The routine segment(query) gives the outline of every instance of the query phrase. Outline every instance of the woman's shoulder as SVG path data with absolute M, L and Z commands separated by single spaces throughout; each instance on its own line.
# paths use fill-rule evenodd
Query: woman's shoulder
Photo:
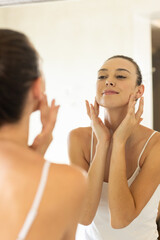
M 156 131 L 154 131 L 155 133 L 153 138 L 152 136 L 152 149 L 153 147 L 152 151 L 156 151 L 155 150 L 159 152 L 160 154 L 160 132 Z
M 86 172 L 79 167 L 75 165 L 59 164 L 55 163 L 51 163 L 50 169 L 51 173 L 50 175 L 57 179 L 61 180 L 62 184 L 66 184 L 66 181 L 70 181 L 74 183 L 74 180 L 81 181 L 85 182 L 86 180 Z M 65 179 L 64 177 L 65 175 Z
M 142 126 L 141 130 L 140 130 L 142 142 L 143 142 L 143 146 L 145 149 L 145 155 L 144 153 L 145 158 L 152 158 L 152 159 L 156 157 L 154 156 L 159 156 L 160 154 L 160 132 L 154 130 L 146 127 Z
M 79 168 L 75 166 L 71 166 L 64 164 L 57 164 L 51 163 L 50 169 L 46 188 L 42 204 L 42 211 L 46 216 L 46 212 L 50 214 L 50 219 L 53 219 L 53 225 L 56 226 L 60 222 L 61 227 L 66 229 L 69 226 L 74 226 L 79 218 L 82 205 L 84 201 L 87 189 L 87 178 L 86 173 Z
M 88 143 L 88 141 L 91 137 L 92 132 L 92 128 L 90 127 L 78 127 L 80 128 L 76 128 L 70 131 L 68 136 L 68 140 L 71 141 L 75 141 L 77 139 L 78 141 L 82 141 L 83 143 L 87 141 Z
M 92 128 L 88 126 L 89 127 L 79 127 L 71 130 L 69 134 L 80 136 L 87 135 L 91 135 L 92 129 Z
M 87 189 L 87 175 L 85 171 L 78 167 L 73 165 L 60 164 L 56 164 L 52 163 L 50 167 L 50 169 L 48 179 L 48 197 L 49 201 L 53 204 L 53 202 L 58 206 L 63 206 L 64 204 L 64 200 L 65 198 L 66 208 L 68 202 L 68 207 L 71 201 L 74 206 L 75 201 L 79 201 L 79 205 L 83 199 Z
M 145 140 L 150 142 L 153 147 L 155 144 L 160 144 L 160 132 L 157 131 L 153 129 L 143 126 L 141 126 L 140 131 L 141 138 L 144 138 Z

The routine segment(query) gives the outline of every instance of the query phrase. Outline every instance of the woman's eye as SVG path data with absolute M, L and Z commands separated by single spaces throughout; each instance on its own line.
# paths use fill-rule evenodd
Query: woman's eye
M 98 76 L 98 79 L 102 80 L 107 78 L 107 76 Z
M 117 75 L 116 77 L 121 79 L 125 79 L 127 77 L 122 75 Z

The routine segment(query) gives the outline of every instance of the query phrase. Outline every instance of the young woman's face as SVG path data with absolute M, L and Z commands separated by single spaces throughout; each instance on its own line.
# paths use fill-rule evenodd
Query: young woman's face
M 107 108 L 112 108 L 125 106 L 128 102 L 131 94 L 136 92 L 138 86 L 136 86 L 137 75 L 136 72 L 136 68 L 133 63 L 125 59 L 119 58 L 114 58 L 105 62 L 102 66 L 98 72 L 97 82 L 96 89 L 96 99 L 99 104 L 100 105 Z

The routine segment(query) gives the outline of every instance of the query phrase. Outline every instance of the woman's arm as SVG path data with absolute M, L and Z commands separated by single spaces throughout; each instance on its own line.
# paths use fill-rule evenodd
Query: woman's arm
M 86 161 L 83 154 L 83 150 L 81 146 L 81 142 L 80 140 L 79 133 L 77 133 L 78 129 L 76 129 L 71 132 L 69 136 L 68 143 L 68 149 L 70 161 L 71 164 L 74 164 L 79 166 L 88 171 L 87 177 L 88 183 L 86 198 L 84 205 L 83 210 L 81 214 L 80 223 L 84 225 L 89 225 L 92 221 L 96 213 L 100 199 L 104 177 L 105 166 L 108 148 L 108 143 L 106 142 L 98 143 L 96 147 L 96 151 L 91 165 L 90 168 Z
M 146 158 L 140 173 L 130 187 L 128 185 L 126 173 L 125 150 L 125 144 L 128 137 L 133 130 L 136 125 L 139 124 L 141 115 L 143 110 L 143 100 L 141 100 L 139 108 L 135 115 L 134 103 L 131 98 L 131 101 L 128 112 L 126 117 L 118 128 L 115 132 L 113 136 L 113 146 L 112 150 L 110 167 L 109 178 L 109 204 L 111 215 L 111 223 L 113 228 L 122 228 L 126 226 L 130 223 L 136 218 L 147 203 L 150 199 L 160 182 L 160 162 L 159 158 L 160 152 L 160 143 L 157 143 Z
M 154 148 L 146 159 L 141 171 L 135 180 L 129 188 L 128 186 L 126 173 L 125 152 L 125 147 L 118 143 L 114 142 L 112 153 L 110 168 L 109 179 L 109 204 L 111 215 L 111 223 L 113 228 L 122 228 L 126 226 L 132 222 L 136 218 L 147 203 L 160 183 L 160 162 L 159 158 L 160 150 L 160 144 Z
M 146 159 L 141 170 L 139 174 L 135 180 L 129 188 L 128 186 L 126 173 L 125 154 L 125 150 L 124 146 L 118 143 L 114 142 L 112 153 L 110 168 L 109 181 L 109 203 L 111 215 L 111 223 L 114 228 L 123 228 L 129 224 L 139 215 L 141 211 L 148 202 L 156 189 L 160 183 L 160 158 L 159 160 L 160 152 L 160 144 L 158 143 L 152 150 Z
M 80 223 L 85 225 L 89 225 L 92 221 L 96 213 L 100 199 L 102 189 L 102 185 L 104 180 L 104 175 L 106 163 L 107 154 L 109 146 L 110 136 L 108 129 L 104 126 L 104 128 L 93 123 L 97 121 L 101 124 L 101 120 L 97 117 L 92 105 L 91 113 L 88 103 L 87 104 L 87 110 L 88 114 L 92 121 L 92 123 L 93 131 L 95 127 L 96 128 L 96 132 L 97 142 L 96 151 L 92 162 L 90 166 L 88 164 L 84 157 L 82 145 L 82 141 L 83 141 L 81 134 L 77 129 L 72 131 L 69 136 L 68 143 L 69 154 L 70 162 L 79 166 L 88 171 L 87 180 L 88 178 L 88 188 L 85 202 L 83 210 L 81 216 Z

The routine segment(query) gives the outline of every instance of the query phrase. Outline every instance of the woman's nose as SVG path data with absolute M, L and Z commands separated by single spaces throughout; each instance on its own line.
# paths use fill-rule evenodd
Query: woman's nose
M 115 85 L 115 82 L 111 81 L 106 81 L 105 85 L 106 83 L 106 86 L 110 86 L 115 87 L 116 83 Z

